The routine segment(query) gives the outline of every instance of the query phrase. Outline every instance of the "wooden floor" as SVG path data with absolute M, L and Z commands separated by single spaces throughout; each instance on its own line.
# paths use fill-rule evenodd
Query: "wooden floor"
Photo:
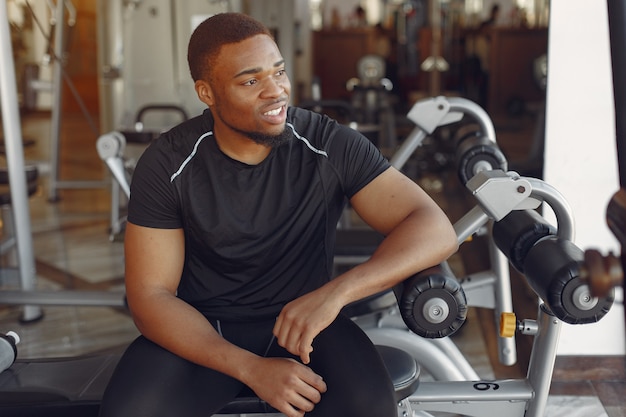
M 42 172 L 41 185 L 37 193 L 30 198 L 30 210 L 39 288 L 89 290 L 123 290 L 123 242 L 110 240 L 110 190 L 108 186 L 96 188 L 80 188 L 79 183 L 96 180 L 108 180 L 108 173 L 97 154 L 95 146 L 97 135 L 81 114 L 64 115 L 60 145 L 60 180 L 77 182 L 78 188 L 50 190 L 50 115 L 46 113 L 31 113 L 22 115 L 26 160 L 38 163 Z M 31 358 L 81 355 L 124 346 L 138 334 L 126 311 L 108 307 L 45 307 L 43 320 L 26 324 L 20 322 L 22 309 L 15 306 L 0 306 L 0 331 L 17 330 L 23 338 L 18 350 L 21 357 Z M 626 357 L 558 357 L 552 384 L 549 416 L 626 417 Z M 471 324 L 464 326 L 454 340 L 473 365 L 479 367 L 482 378 L 515 378 L 524 376 L 530 353 L 531 337 L 519 337 L 517 344 L 519 362 L 513 366 L 503 366 L 497 360 L 496 335 L 492 312 L 484 309 L 470 309 Z M 439 203 L 454 222 L 472 205 L 452 169 L 444 163 L 439 166 L 430 165 L 422 169 L 417 180 Z M 516 119 L 495 120 L 499 144 L 509 160 L 523 161 L 530 151 L 535 120 L 530 114 Z M 467 274 L 485 266 L 485 249 L 479 243 L 463 245 L 454 262 Z M 517 306 L 533 315 L 534 301 L 524 289 L 520 280 L 514 280 L 519 287 L 514 289 Z M 572 404 L 578 404 L 576 400 L 584 399 L 591 403 L 591 408 L 580 408 L 572 413 Z M 2 266 L 10 267 L 10 260 L 4 258 Z M 588 414 L 580 414 L 581 410 L 593 410 Z M 447 152 L 435 147 L 435 152 Z

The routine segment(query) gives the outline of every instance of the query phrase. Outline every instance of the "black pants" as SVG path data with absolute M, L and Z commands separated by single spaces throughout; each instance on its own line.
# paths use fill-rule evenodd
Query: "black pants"
M 247 387 L 237 380 L 218 372 L 192 363 L 181 358 L 140 336 L 128 348 L 121 359 L 105 392 L 100 413 L 101 417 L 148 417 L 166 416 L 205 417 L 216 413 Z M 391 380 L 376 348 L 358 326 L 346 317 L 340 315 L 336 321 L 316 337 L 309 367 L 323 377 L 328 389 L 322 396 L 322 400 L 308 416 L 315 417 L 392 417 L 397 415 Z M 258 323 L 219 323 L 219 329 L 224 337 L 231 342 L 254 353 L 270 357 L 294 357 L 276 343 L 272 335 L 274 320 Z

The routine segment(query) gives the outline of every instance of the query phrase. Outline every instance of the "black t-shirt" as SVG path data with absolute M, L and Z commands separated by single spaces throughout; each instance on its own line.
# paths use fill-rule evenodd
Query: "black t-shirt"
M 293 139 L 271 151 L 268 157 L 258 165 L 248 165 L 232 159 L 220 151 L 213 137 L 213 119 L 209 110 L 165 133 L 148 147 L 137 163 L 132 179 L 128 221 L 137 225 L 156 228 L 183 228 L 185 232 L 185 263 L 177 295 L 209 317 L 232 321 L 253 320 L 274 317 L 286 303 L 325 284 L 331 277 L 336 226 L 347 200 L 389 167 L 389 163 L 372 143 L 359 133 L 324 116 L 307 110 L 291 107 L 288 112 L 286 129 L 293 132 Z

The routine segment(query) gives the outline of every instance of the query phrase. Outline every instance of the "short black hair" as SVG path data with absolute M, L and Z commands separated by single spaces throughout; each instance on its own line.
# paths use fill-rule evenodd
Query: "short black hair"
M 194 82 L 200 79 L 209 79 L 212 66 L 223 45 L 233 43 L 237 43 L 260 34 L 267 35 L 273 38 L 268 28 L 260 22 L 246 14 L 229 12 L 213 15 L 202 22 L 192 33 L 188 46 L 187 58 L 191 76 Z

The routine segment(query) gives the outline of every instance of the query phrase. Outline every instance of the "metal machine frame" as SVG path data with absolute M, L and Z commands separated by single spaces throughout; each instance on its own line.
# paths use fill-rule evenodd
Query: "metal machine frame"
M 462 413 L 469 416 L 500 415 L 532 417 L 540 417 L 544 415 L 556 354 L 558 341 L 562 322 L 554 316 L 544 304 L 540 303 L 537 324 L 524 326 L 522 333 L 535 336 L 527 377 L 521 380 L 481 381 L 422 382 L 415 394 L 408 399 L 412 410 L 444 411 Z M 573 218 L 568 204 L 559 192 L 541 180 L 519 177 L 514 174 L 508 174 L 497 170 L 477 174 L 467 186 L 479 203 L 454 225 L 460 243 L 480 227 L 490 221 L 499 221 L 512 210 L 537 208 L 541 202 L 545 202 L 554 210 L 558 223 L 558 235 L 568 240 L 573 239 Z

